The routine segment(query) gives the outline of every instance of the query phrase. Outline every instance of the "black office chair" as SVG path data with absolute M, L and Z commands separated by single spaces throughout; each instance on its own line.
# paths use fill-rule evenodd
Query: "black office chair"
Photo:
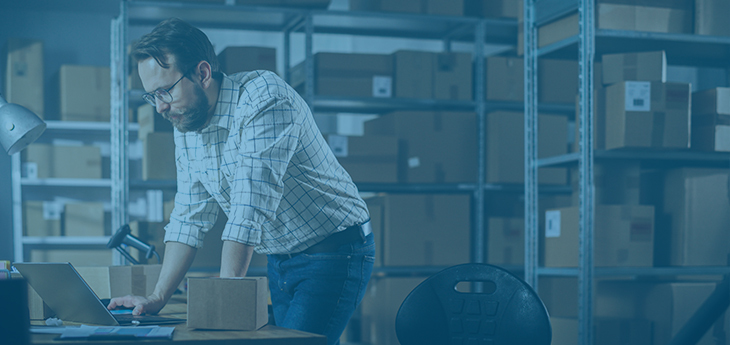
M 495 266 L 484 264 L 465 264 L 450 267 L 430 277 L 415 288 L 402 303 L 396 317 L 396 334 L 401 345 L 419 345 L 430 344 L 449 345 L 453 344 L 466 345 L 547 345 L 551 343 L 552 333 L 548 313 L 543 303 L 533 289 L 523 281 L 505 270 Z M 481 282 L 483 288 L 481 293 L 466 293 L 457 291 L 456 287 L 459 282 Z

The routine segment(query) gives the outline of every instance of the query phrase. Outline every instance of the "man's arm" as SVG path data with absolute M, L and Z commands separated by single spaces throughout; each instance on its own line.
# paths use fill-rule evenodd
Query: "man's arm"
M 240 243 L 227 240 L 223 242 L 221 261 L 220 277 L 244 277 L 246 274 L 252 258 L 253 250 L 253 246 L 247 245 Z
M 165 253 L 160 275 L 154 291 L 151 295 L 146 297 L 129 295 L 117 298 L 113 298 L 107 308 L 112 310 L 118 306 L 123 306 L 129 308 L 134 307 L 133 315 L 139 315 L 143 313 L 150 314 L 156 314 L 163 308 L 181 282 L 192 263 L 196 253 L 196 248 L 181 243 L 173 242 L 167 242 L 165 248 Z

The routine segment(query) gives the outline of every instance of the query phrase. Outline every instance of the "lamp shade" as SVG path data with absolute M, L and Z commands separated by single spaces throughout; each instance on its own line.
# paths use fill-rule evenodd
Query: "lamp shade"
M 9 155 L 19 152 L 37 139 L 43 132 L 46 128 L 46 124 L 36 115 L 31 111 L 21 105 L 7 103 L 0 95 L 0 143 Z

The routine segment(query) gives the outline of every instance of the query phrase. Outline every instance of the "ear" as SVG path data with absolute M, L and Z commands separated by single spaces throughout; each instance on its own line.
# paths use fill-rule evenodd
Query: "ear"
M 199 62 L 195 70 L 195 76 L 193 77 L 195 80 L 200 82 L 203 89 L 207 89 L 210 86 L 213 79 L 212 74 L 212 69 L 210 65 L 207 61 L 204 60 Z

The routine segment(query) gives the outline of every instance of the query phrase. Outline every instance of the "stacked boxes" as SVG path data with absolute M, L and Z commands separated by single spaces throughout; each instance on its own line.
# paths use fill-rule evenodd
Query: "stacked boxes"
M 25 172 L 25 176 L 31 179 L 40 178 L 74 178 L 99 179 L 102 177 L 101 154 L 100 148 L 95 146 L 53 146 L 45 144 L 31 144 L 22 153 L 23 169 Z
M 693 94 L 692 107 L 692 148 L 697 150 L 708 151 L 722 151 L 726 152 L 730 151 L 730 88 L 721 87 L 698 92 Z
M 316 53 L 314 57 L 315 71 L 315 95 L 349 97 L 374 97 L 387 98 L 392 97 L 393 58 L 389 55 L 375 54 Z M 291 69 L 290 73 L 291 85 L 301 93 L 305 93 L 305 63 L 303 62 Z
M 364 136 L 360 137 L 354 136 L 350 137 L 337 135 L 329 135 L 327 139 L 330 147 L 340 163 L 350 175 L 353 181 L 371 183 L 398 183 L 399 146 L 398 138 L 394 136 Z
M 541 59 L 539 63 L 538 90 L 539 101 L 547 103 L 573 103 L 578 89 L 578 61 L 565 60 Z M 524 100 L 524 60 L 521 58 L 495 56 L 486 58 L 486 99 L 500 101 L 515 101 L 520 102 Z
M 730 23 L 726 19 L 726 14 L 730 12 L 730 2 L 722 0 L 695 0 L 695 34 L 702 35 L 725 36 L 730 36 Z
M 242 47 L 237 46 L 225 48 L 218 56 L 218 58 L 222 71 L 228 75 L 240 72 L 259 70 L 266 70 L 276 72 L 276 49 L 264 47 Z

